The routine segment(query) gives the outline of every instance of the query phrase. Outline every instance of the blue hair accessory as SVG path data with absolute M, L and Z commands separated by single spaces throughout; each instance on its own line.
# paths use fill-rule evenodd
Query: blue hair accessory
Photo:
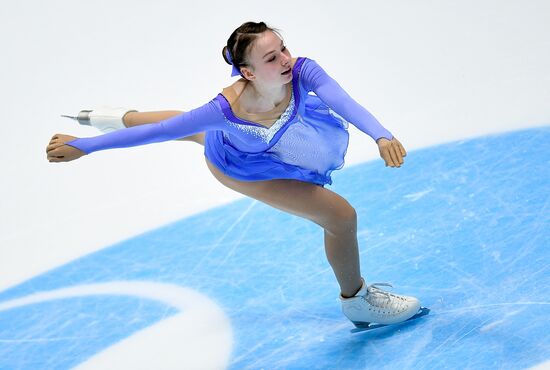
M 233 66 L 232 71 L 231 77 L 238 75 L 240 75 L 240 70 L 234 65 L 228 48 L 226 48 L 226 50 L 225 54 L 228 60 L 232 65 Z

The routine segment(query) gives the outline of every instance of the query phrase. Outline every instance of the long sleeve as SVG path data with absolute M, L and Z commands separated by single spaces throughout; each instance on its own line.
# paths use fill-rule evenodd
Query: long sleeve
M 389 139 L 393 139 L 393 135 L 379 123 L 375 117 L 361 105 L 354 100 L 342 87 L 319 66 L 315 60 L 308 58 L 303 65 L 301 71 L 301 79 L 303 87 L 308 91 L 313 91 L 326 104 L 337 113 L 360 130 L 372 137 L 375 141 L 382 137 Z
M 211 130 L 222 129 L 224 123 L 223 116 L 214 99 L 199 107 L 171 118 L 154 123 L 135 126 L 93 137 L 75 139 L 64 144 L 72 146 L 88 154 L 96 151 L 108 149 L 129 147 L 172 140 L 202 132 Z

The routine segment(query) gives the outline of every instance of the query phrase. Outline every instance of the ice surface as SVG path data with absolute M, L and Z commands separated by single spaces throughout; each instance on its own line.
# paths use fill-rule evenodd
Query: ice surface
M 386 281 L 393 284 L 395 292 L 417 296 L 431 311 L 428 316 L 400 325 L 350 335 L 351 323 L 341 314 L 338 298 L 338 287 L 324 254 L 322 230 L 316 225 L 253 200 L 246 199 L 190 217 L 108 247 L 0 293 L 0 369 L 70 368 L 148 327 L 186 311 L 162 301 L 124 295 L 90 295 L 9 306 L 11 302 L 39 293 L 89 284 L 108 284 L 114 281 L 146 281 L 174 285 L 201 293 L 217 304 L 230 320 L 234 344 L 228 367 L 234 369 L 389 369 L 402 368 L 521 369 L 542 363 L 550 359 L 550 279 L 549 262 L 550 127 L 478 138 L 410 152 L 402 169 L 385 168 L 379 160 L 354 166 L 333 173 L 334 185 L 329 188 L 347 198 L 358 212 L 362 270 L 367 282 Z

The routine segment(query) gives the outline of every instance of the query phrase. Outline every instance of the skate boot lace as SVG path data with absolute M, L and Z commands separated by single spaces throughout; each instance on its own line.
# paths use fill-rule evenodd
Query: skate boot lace
M 379 288 L 381 286 L 388 286 L 393 288 L 392 284 L 386 283 L 372 283 L 367 288 L 367 293 L 363 297 L 369 304 L 380 309 L 377 312 L 382 313 L 394 314 L 406 310 L 406 299 L 403 297 L 385 291 Z

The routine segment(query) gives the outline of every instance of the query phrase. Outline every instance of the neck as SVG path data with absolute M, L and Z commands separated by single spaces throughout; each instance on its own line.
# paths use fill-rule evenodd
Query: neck
M 250 81 L 251 94 L 257 104 L 269 107 L 274 107 L 282 102 L 287 97 L 287 92 L 288 84 L 277 86 L 263 86 L 254 81 Z

